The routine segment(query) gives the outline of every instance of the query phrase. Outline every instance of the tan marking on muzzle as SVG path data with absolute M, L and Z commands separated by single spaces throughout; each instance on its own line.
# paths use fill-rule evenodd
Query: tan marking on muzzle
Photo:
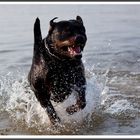
M 66 40 L 64 41 L 57 41 L 55 44 L 55 46 L 59 47 L 68 46 L 72 46 L 73 44 L 73 43 L 69 41 L 71 40 Z

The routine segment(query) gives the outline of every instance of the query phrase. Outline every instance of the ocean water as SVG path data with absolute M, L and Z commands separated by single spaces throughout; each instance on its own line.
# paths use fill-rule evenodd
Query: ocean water
M 39 4 L 35 5 L 31 4 L 4 4 L 0 4 L 0 84 L 0 134 L 3 135 L 94 135 L 140 135 L 140 13 L 140 4 L 132 4 L 128 5 L 124 4 L 82 4 Z M 59 125 L 53 127 L 50 123 L 47 115 L 36 99 L 30 88 L 27 80 L 27 76 L 31 66 L 33 51 L 33 27 L 36 17 L 40 18 L 42 34 L 45 38 L 49 28 L 49 21 L 55 17 L 59 17 L 57 20 L 75 19 L 78 14 L 83 18 L 88 40 L 82 58 L 85 68 L 87 83 L 86 95 L 87 105 L 85 109 L 71 116 L 65 112 L 65 108 L 75 100 L 73 93 L 65 102 L 57 104 L 53 103 L 58 114 L 62 121 Z

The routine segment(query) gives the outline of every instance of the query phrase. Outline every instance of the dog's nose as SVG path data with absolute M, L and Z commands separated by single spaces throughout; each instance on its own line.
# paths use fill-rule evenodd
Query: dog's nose
M 78 44 L 84 44 L 85 42 L 85 37 L 81 35 L 77 35 L 75 38 L 75 43 Z

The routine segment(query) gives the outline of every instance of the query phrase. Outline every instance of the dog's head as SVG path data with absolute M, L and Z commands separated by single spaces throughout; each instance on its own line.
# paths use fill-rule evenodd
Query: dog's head
M 79 16 L 77 16 L 75 20 L 71 20 L 65 21 L 54 22 L 55 18 L 50 21 L 50 27 L 49 32 L 47 37 L 47 41 L 48 47 L 50 52 L 60 58 L 78 59 L 81 59 L 83 50 L 87 40 L 85 28 L 83 24 L 82 18 Z

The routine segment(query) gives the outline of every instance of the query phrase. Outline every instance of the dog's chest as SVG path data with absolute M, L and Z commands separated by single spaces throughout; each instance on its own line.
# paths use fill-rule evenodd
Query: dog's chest
M 54 63 L 49 66 L 49 71 L 48 75 L 50 87 L 51 97 L 51 99 L 57 102 L 61 102 L 70 95 L 74 87 L 78 82 L 78 77 L 81 76 L 77 73 L 80 73 L 81 69 L 79 72 L 78 67 L 74 67 L 68 64 L 66 65 L 62 64 L 58 64 Z

